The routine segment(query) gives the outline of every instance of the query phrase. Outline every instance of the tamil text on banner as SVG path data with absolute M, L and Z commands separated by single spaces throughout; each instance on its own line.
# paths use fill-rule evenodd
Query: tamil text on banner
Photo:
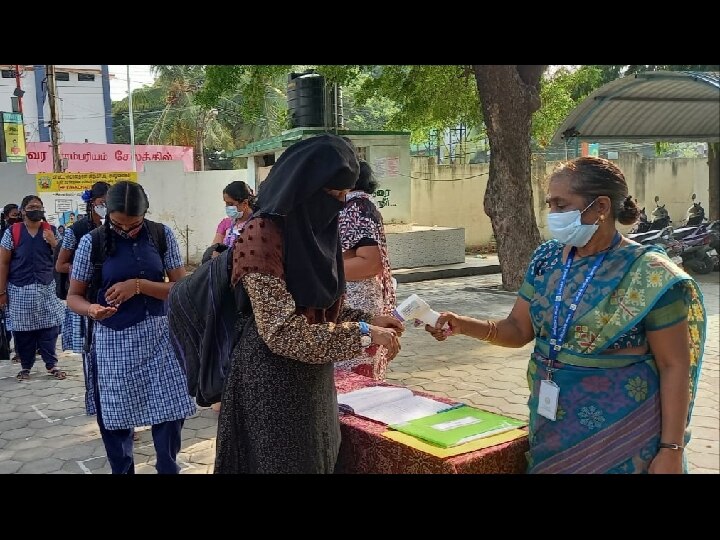
M 1 125 L 2 123 L 2 139 L 3 143 L 1 156 L 4 161 L 11 162 L 24 162 L 26 159 L 26 148 L 24 127 L 21 113 L 2 112 Z
M 60 154 L 63 161 L 65 172 L 77 173 L 90 172 L 103 172 L 132 171 L 131 145 L 119 144 L 64 143 L 60 145 Z M 135 145 L 136 169 L 141 173 L 144 169 L 144 163 L 150 161 L 164 161 L 177 160 L 182 162 L 185 171 L 193 171 L 193 147 L 161 145 Z M 53 172 L 52 146 L 47 142 L 32 142 L 27 144 L 27 173 L 44 173 Z
M 102 181 L 112 184 L 123 180 L 137 182 L 137 173 L 131 172 L 102 172 L 98 173 L 36 173 L 36 188 L 46 210 L 46 218 L 51 224 L 69 226 L 86 214 L 88 205 L 82 200 L 82 192 L 90 189 L 95 182 Z

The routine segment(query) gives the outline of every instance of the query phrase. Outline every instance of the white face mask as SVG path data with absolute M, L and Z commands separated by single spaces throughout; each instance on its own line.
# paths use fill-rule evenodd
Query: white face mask
M 590 240 L 599 227 L 598 223 L 592 224 L 583 224 L 581 221 L 581 215 L 598 199 L 594 199 L 583 211 L 575 210 L 564 212 L 559 212 L 549 213 L 547 217 L 547 223 L 550 234 L 561 243 L 576 247 L 584 247 Z
M 93 211 L 102 219 L 100 220 L 104 220 L 107 214 L 107 207 L 104 205 L 97 205 L 93 207 Z

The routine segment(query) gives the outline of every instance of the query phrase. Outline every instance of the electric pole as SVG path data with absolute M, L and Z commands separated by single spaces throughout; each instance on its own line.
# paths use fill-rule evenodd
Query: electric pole
M 50 126 L 52 146 L 53 162 L 53 172 L 57 173 L 62 172 L 62 165 L 59 148 L 59 136 L 58 127 L 56 99 L 57 93 L 55 74 L 55 69 L 54 65 L 46 65 L 47 77 L 47 83 L 50 112 Z
M 134 125 L 133 114 L 133 106 L 131 85 L 130 74 L 130 65 L 127 65 L 127 77 L 128 99 L 130 129 L 130 131 L 132 172 L 137 172 L 135 149 Z

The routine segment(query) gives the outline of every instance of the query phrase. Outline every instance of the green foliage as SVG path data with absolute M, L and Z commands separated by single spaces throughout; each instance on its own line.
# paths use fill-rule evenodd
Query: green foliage
M 374 67 L 370 76 L 362 83 L 355 97 L 361 106 L 373 97 L 384 98 L 395 104 L 398 110 L 391 115 L 386 128 L 401 130 L 411 130 L 414 141 L 425 140 L 428 130 L 443 129 L 463 124 L 471 128 L 481 125 L 481 116 L 476 84 L 474 76 L 465 66 L 453 65 L 385 65 Z
M 657 157 L 662 158 L 695 158 L 704 156 L 704 153 L 698 149 L 702 146 L 700 143 L 694 142 L 672 143 L 663 141 L 655 142 L 655 152 Z
M 267 87 L 293 70 L 298 71 L 314 68 L 330 82 L 337 82 L 343 86 L 348 127 L 354 129 L 379 129 L 412 130 L 414 139 L 424 139 L 429 129 L 442 129 L 463 123 L 471 127 L 481 125 L 480 109 L 474 77 L 464 66 L 402 65 L 370 65 L 268 66 L 223 66 L 207 66 L 205 85 L 195 98 L 207 105 L 215 103 L 221 97 L 236 94 L 242 95 L 243 101 L 240 105 L 240 114 L 247 119 L 261 117 L 263 99 L 267 96 Z
M 541 93 L 542 107 L 533 115 L 533 139 L 538 146 L 543 148 L 547 146 L 557 129 L 577 105 L 594 90 L 602 85 L 603 73 L 599 68 L 591 66 L 583 66 L 578 69 L 560 68 L 551 75 L 547 75 L 541 82 Z
M 355 79 L 347 79 L 342 88 L 345 126 L 349 130 L 366 130 L 370 131 L 387 129 L 391 119 L 399 110 L 398 106 L 390 99 L 378 96 L 371 96 L 363 100 L 362 104 L 358 102 L 357 95 L 360 89 L 370 76 L 368 73 L 358 73 Z
M 148 138 L 158 120 L 162 114 L 166 105 L 165 100 L 166 90 L 156 83 L 153 87 L 147 86 L 133 91 L 133 118 L 136 144 L 147 144 Z M 130 128 L 128 98 L 112 103 L 113 131 L 113 139 L 115 143 L 124 144 L 130 144 Z

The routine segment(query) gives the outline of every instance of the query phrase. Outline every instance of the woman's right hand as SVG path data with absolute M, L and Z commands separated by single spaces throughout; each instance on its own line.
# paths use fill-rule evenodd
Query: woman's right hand
M 387 356 L 388 360 L 392 360 L 397 355 L 401 348 L 399 338 L 396 330 L 389 328 L 384 328 L 371 325 L 370 328 L 371 343 L 383 346 L 387 349 Z
M 425 330 L 431 334 L 437 341 L 444 341 L 448 336 L 462 334 L 462 325 L 460 316 L 451 312 L 441 312 L 435 326 L 426 325 Z M 444 330 L 443 328 L 447 323 L 447 326 Z
M 8 296 L 7 291 L 6 293 L 0 296 L 0 309 L 6 309 L 8 305 Z
M 96 320 L 102 320 L 107 318 L 113 315 L 117 312 L 117 308 L 109 306 L 104 306 L 97 304 L 91 304 L 88 309 L 87 314 L 91 319 Z

